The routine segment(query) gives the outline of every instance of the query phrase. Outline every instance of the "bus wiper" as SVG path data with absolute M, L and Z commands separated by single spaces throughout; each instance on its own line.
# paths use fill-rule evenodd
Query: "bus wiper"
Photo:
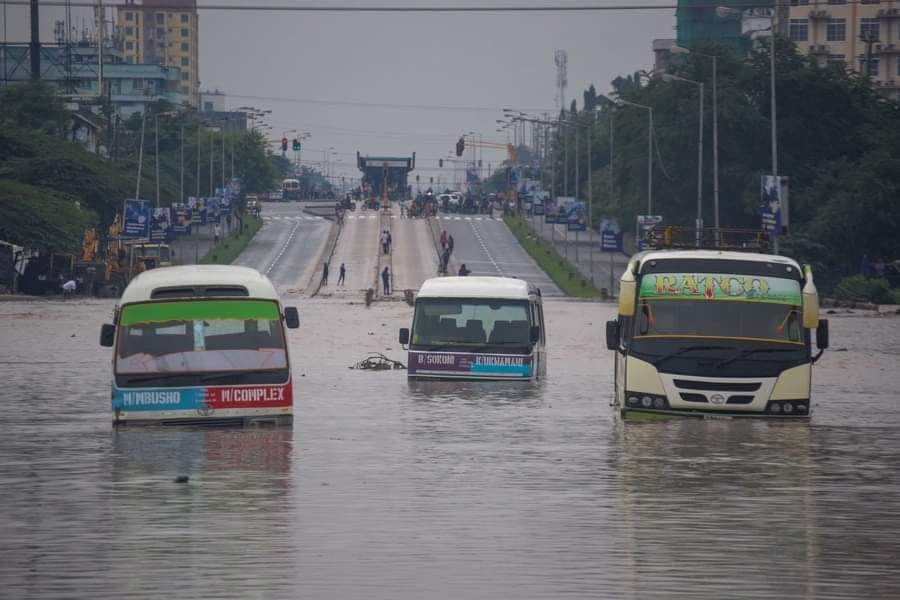
M 136 383 L 141 383 L 159 379 L 165 379 L 174 376 L 182 375 L 185 373 L 159 373 L 151 375 L 135 376 L 123 373 L 118 373 L 117 376 L 122 377 L 126 377 L 129 384 Z
M 747 349 L 740 352 L 734 356 L 719 362 L 715 365 L 716 369 L 756 353 L 774 353 L 795 352 L 799 349 L 773 348 L 758 348 L 756 349 Z
M 695 346 L 689 346 L 663 356 L 652 363 L 654 366 L 658 366 L 665 361 L 669 359 L 692 351 L 709 350 L 730 350 L 734 348 L 730 346 L 693 345 Z

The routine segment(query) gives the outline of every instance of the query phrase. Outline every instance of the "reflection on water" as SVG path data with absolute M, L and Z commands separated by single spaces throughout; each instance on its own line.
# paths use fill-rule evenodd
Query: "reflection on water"
M 322 301 L 304 305 L 306 329 L 291 333 L 291 354 L 297 368 L 295 428 L 278 430 L 112 429 L 109 422 L 109 351 L 95 346 L 96 333 L 111 304 L 0 304 L 0 375 L 7 383 L 0 435 L 0 596 L 15 598 L 213 597 L 218 598 L 671 598 L 847 598 L 900 596 L 900 414 L 895 344 L 900 320 L 836 319 L 831 323 L 835 347 L 848 351 L 828 353 L 816 373 L 817 394 L 811 423 L 679 420 L 623 424 L 608 408 L 611 372 L 600 329 L 610 310 L 598 304 L 547 302 L 551 336 L 549 378 L 542 382 L 407 382 L 404 372 L 349 372 L 362 346 L 402 358 L 392 346 L 397 327 L 409 324 L 407 306 L 353 307 Z M 332 332 L 335 311 L 340 311 L 341 329 Z

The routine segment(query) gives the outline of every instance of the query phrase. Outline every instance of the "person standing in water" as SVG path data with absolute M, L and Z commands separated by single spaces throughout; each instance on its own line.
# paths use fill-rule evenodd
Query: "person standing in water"
M 390 274 L 388 266 L 385 266 L 381 274 L 382 281 L 383 285 L 384 295 L 390 295 Z

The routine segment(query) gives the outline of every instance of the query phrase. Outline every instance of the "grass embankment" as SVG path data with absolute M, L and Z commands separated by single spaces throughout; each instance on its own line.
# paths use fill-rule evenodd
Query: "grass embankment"
M 548 243 L 539 236 L 524 219 L 518 216 L 504 216 L 504 220 L 517 239 L 520 244 L 542 269 L 567 296 L 589 298 L 600 297 L 599 291 L 570 263 L 559 254 L 552 245 Z
M 212 264 L 229 265 L 239 256 L 247 246 L 262 225 L 262 219 L 251 215 L 244 215 L 243 217 L 245 226 L 243 232 L 238 232 L 225 237 L 223 241 L 216 247 L 210 250 L 200 261 L 201 264 Z

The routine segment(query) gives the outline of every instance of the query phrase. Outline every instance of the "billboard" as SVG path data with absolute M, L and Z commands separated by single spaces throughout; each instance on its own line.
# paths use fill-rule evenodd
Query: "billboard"
M 125 202 L 125 214 L 123 235 L 127 237 L 140 238 L 148 238 L 150 225 L 150 205 L 148 201 L 137 199 L 127 199 Z
M 623 235 L 616 219 L 604 219 L 600 225 L 600 241 L 601 251 L 606 252 L 623 252 Z
M 788 178 L 771 175 L 761 175 L 760 202 L 759 209 L 762 229 L 769 232 L 770 236 L 775 237 L 782 234 L 784 229 L 789 225 L 788 220 Z
M 570 205 L 566 219 L 568 231 L 573 231 L 577 232 L 582 231 L 586 231 L 587 227 L 587 221 L 586 214 L 587 210 L 586 203 L 582 201 L 576 201 Z
M 172 209 L 172 230 L 173 234 L 191 234 L 192 228 L 192 212 L 189 206 L 185 204 L 175 204 Z
M 152 209 L 152 213 L 150 227 L 150 240 L 162 242 L 171 239 L 172 234 L 171 221 L 171 213 L 170 208 L 166 207 Z
M 657 247 L 658 242 L 662 237 L 663 221 L 663 217 L 658 215 L 639 215 L 637 218 L 637 230 L 636 235 L 637 239 L 638 251 L 646 250 Z

